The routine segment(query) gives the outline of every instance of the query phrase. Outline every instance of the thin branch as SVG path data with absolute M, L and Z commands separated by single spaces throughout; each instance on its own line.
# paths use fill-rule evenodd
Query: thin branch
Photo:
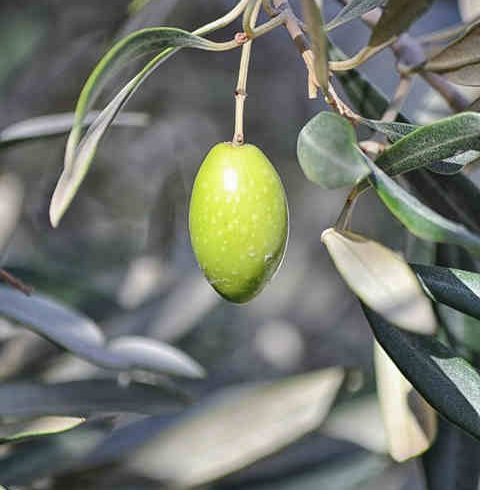
M 28 296 L 33 292 L 33 288 L 23 283 L 22 281 L 3 269 L 0 269 L 0 280 L 6 283 L 12 287 L 20 291 Z

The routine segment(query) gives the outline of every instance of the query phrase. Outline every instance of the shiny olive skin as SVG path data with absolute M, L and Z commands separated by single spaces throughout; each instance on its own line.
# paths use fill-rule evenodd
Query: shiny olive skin
M 219 294 L 229 301 L 240 303 L 249 301 L 261 291 L 279 267 L 283 257 L 288 236 L 288 209 L 284 188 L 276 171 L 264 153 L 254 145 L 246 144 L 237 147 L 231 143 L 219 143 L 212 148 L 201 165 L 195 180 L 191 197 L 189 216 L 189 227 L 192 247 L 197 260 L 207 279 Z

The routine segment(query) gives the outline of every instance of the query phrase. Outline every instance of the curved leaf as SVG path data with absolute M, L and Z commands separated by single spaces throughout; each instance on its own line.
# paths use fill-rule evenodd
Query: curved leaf
M 64 169 L 55 189 L 50 206 L 50 219 L 53 226 L 57 226 L 61 218 L 67 209 L 86 174 L 93 158 L 99 141 L 118 113 L 142 82 L 163 62 L 180 48 L 188 47 L 207 50 L 232 49 L 231 43 L 215 43 L 180 29 L 168 28 L 148 28 L 133 33 L 117 43 L 101 60 L 88 79 L 80 95 L 75 112 L 75 122 L 67 142 L 64 164 Z M 127 62 L 138 57 L 151 53 L 157 53 L 144 67 L 139 73 L 126 84 L 94 121 L 82 139 L 81 135 L 84 117 L 96 98 L 106 79 Z
M 81 314 L 52 301 L 45 297 L 38 295 L 27 296 L 15 290 L 0 286 L 0 314 L 18 322 L 63 348 L 88 361 L 100 367 L 120 371 L 142 370 L 165 374 L 195 378 L 204 377 L 204 371 L 202 367 L 187 355 L 174 347 L 152 339 L 133 337 L 120 337 L 114 340 L 109 346 L 105 346 L 105 340 L 101 331 L 94 322 Z
M 476 254 L 480 254 L 480 236 L 470 231 L 462 225 L 447 219 L 425 205 L 405 190 L 374 164 L 366 158 L 366 161 L 372 172 L 369 177 L 370 182 L 383 202 L 394 216 L 412 233 L 418 237 L 436 242 L 457 244 L 466 248 Z
M 65 415 L 82 417 L 94 413 L 117 412 L 130 412 L 142 414 L 153 414 L 165 411 L 178 410 L 182 406 L 169 393 L 156 386 L 138 383 L 131 383 L 127 386 L 123 387 L 113 380 L 84 380 L 53 384 L 45 384 L 29 382 L 5 383 L 0 384 L 0 416 L 31 417 L 50 415 Z
M 469 150 L 480 150 L 480 114 L 472 112 L 464 112 L 435 122 L 417 129 L 400 139 L 378 157 L 375 163 L 389 175 L 396 175 L 455 156 L 460 152 L 465 152 Z
M 28 439 L 32 439 L 65 432 L 73 429 L 85 422 L 85 419 L 80 417 L 64 417 L 48 416 L 22 422 L 3 424 L 0 427 L 0 443 L 11 442 L 20 442 Z
M 460 85 L 479 86 L 480 82 L 480 22 L 476 22 L 460 37 L 451 42 L 440 51 L 431 57 L 423 67 L 424 70 L 443 74 L 451 81 Z
M 377 389 L 382 415 L 386 430 L 390 454 L 395 461 L 402 462 L 420 455 L 430 447 L 436 435 L 436 413 L 424 400 L 401 373 L 379 344 L 375 341 L 374 350 L 375 374 L 377 385 Z
M 480 440 L 480 375 L 472 366 L 453 351 L 432 337 L 415 334 L 398 329 L 372 310 L 364 305 L 364 311 L 377 340 L 399 369 L 431 406 L 446 418 Z
M 377 242 L 357 234 L 347 231 L 339 231 L 331 228 L 323 232 L 322 239 L 337 269 L 347 284 L 358 297 L 371 308 L 384 316 L 399 327 L 422 334 L 433 334 L 436 329 L 436 319 L 430 302 L 425 295 L 419 282 L 414 273 L 402 257 Z
M 0 133 L 0 149 L 21 143 L 30 141 L 63 135 L 68 133 L 72 128 L 74 121 L 74 113 L 62 113 L 31 118 L 11 125 L 3 129 Z M 148 122 L 148 115 L 140 112 L 126 112 L 117 116 L 111 124 L 115 126 L 145 126 Z M 82 122 L 83 126 L 87 127 L 101 114 L 97 111 L 90 111 L 84 118 Z
M 329 411 L 344 377 L 343 369 L 330 368 L 270 383 L 243 387 L 222 392 L 204 407 L 191 412 L 166 429 L 156 434 L 145 444 L 128 457 L 128 464 L 134 471 L 153 479 L 171 482 L 175 487 L 188 488 L 208 483 L 273 453 L 318 427 Z
M 362 155 L 356 144 L 356 134 L 350 123 L 340 116 L 327 112 L 322 112 L 313 117 L 302 129 L 297 140 L 297 155 L 299 163 L 308 179 L 324 188 L 332 189 L 356 183 L 368 174 L 368 169 L 364 163 Z
M 328 31 L 332 30 L 341 25 L 351 21 L 376 8 L 384 5 L 387 0 L 353 0 L 346 5 L 342 9 L 326 26 L 326 30 Z
M 451 268 L 413 264 L 412 267 L 425 286 L 432 297 L 437 301 L 473 317 L 480 319 L 480 274 L 472 272 Z

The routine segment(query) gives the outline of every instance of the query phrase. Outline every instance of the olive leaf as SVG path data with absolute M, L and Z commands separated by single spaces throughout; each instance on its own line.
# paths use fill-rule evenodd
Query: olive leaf
M 465 174 L 459 174 L 446 176 L 438 175 L 434 175 L 430 172 L 422 170 L 404 175 L 410 188 L 416 192 L 427 205 L 443 216 L 454 221 L 461 223 L 471 230 L 480 232 L 480 190 Z
M 434 55 L 423 65 L 422 70 L 444 74 L 451 81 L 461 85 L 476 86 L 480 86 L 480 21 L 477 21 L 460 37 L 451 42 L 440 51 Z
M 328 93 L 329 74 L 328 57 L 328 43 L 324 28 L 324 24 L 322 10 L 319 4 L 314 0 L 302 0 L 304 15 L 311 44 L 314 55 L 314 64 L 316 79 L 325 93 Z
M 436 435 L 436 413 L 418 393 L 398 369 L 379 344 L 374 342 L 374 353 L 375 373 L 378 395 L 384 423 L 386 429 L 390 455 L 396 462 L 402 462 L 420 455 L 430 447 Z
M 36 117 L 21 121 L 4 128 L 0 133 L 0 149 L 12 146 L 21 143 L 63 135 L 68 133 L 72 128 L 74 121 L 74 113 L 62 113 Z M 140 112 L 125 112 L 119 115 L 112 121 L 112 126 L 127 126 L 140 127 L 148 125 L 148 115 Z M 87 127 L 101 114 L 97 111 L 90 111 L 84 118 L 82 122 L 84 127 Z
M 429 266 L 414 264 L 411 266 L 431 296 L 437 301 L 473 317 L 480 319 L 480 274 L 459 269 L 436 266 Z
M 480 376 L 476 369 L 452 350 L 431 336 L 419 335 L 399 329 L 387 321 L 368 307 L 363 305 L 365 314 L 369 322 L 377 341 L 403 374 L 432 407 L 451 422 L 480 440 Z
M 57 303 L 44 296 L 36 294 L 28 297 L 19 291 L 0 286 L 0 314 L 12 319 L 63 348 L 88 361 L 100 367 L 120 371 L 141 370 L 196 378 L 204 376 L 204 370 L 198 363 L 180 350 L 161 342 L 151 339 L 124 336 L 114 340 L 109 345 L 105 345 L 105 339 L 100 329 L 92 320 L 73 310 Z
M 463 225 L 450 220 L 442 216 L 424 204 L 400 186 L 370 160 L 365 158 L 367 164 L 371 170 L 369 181 L 381 199 L 393 215 L 413 234 L 421 238 L 441 243 L 450 243 L 462 246 L 476 254 L 480 254 L 480 236 L 470 231 Z
M 179 49 L 187 47 L 208 50 L 231 49 L 231 43 L 216 43 L 179 29 L 163 28 L 149 28 L 134 32 L 114 45 L 99 62 L 84 85 L 75 109 L 75 120 L 67 142 L 64 163 L 64 169 L 53 194 L 50 206 L 50 219 L 53 226 L 57 225 L 73 199 L 90 166 L 100 140 L 119 112 L 143 81 L 161 64 Z M 140 56 L 155 53 L 154 57 L 144 66 L 142 70 L 125 85 L 102 111 L 82 138 L 82 130 L 84 118 L 99 94 L 106 80 L 128 62 Z
M 0 416 L 29 417 L 52 415 L 58 416 L 63 415 L 83 417 L 92 413 L 119 412 L 130 412 L 142 414 L 151 414 L 176 411 L 180 409 L 184 403 L 180 403 L 174 399 L 162 388 L 157 386 L 133 382 L 126 386 L 121 386 L 114 380 L 86 380 L 49 384 L 30 382 L 21 382 L 1 383 L 0 388 Z
M 25 421 L 9 423 L 0 425 L 0 443 L 11 442 L 19 442 L 30 439 L 47 436 L 64 432 L 74 429 L 85 422 L 85 418 L 79 417 L 53 416 L 46 416 Z
M 342 9 L 326 26 L 326 31 L 332 30 L 339 26 L 351 21 L 374 9 L 374 8 L 383 6 L 387 0 L 353 0 L 346 4 Z
M 433 0 L 417 0 L 413 2 L 410 0 L 388 0 L 380 18 L 373 28 L 368 44 L 350 59 L 343 62 L 336 62 L 331 65 L 334 70 L 347 70 L 358 66 L 393 42 L 402 33 L 409 29 L 410 25 L 422 15 L 431 7 Z
M 394 324 L 404 329 L 424 334 L 433 334 L 436 329 L 436 319 L 430 302 L 423 291 L 420 283 L 409 265 L 397 254 L 379 243 L 357 234 L 347 231 L 342 231 L 331 228 L 323 232 L 322 239 L 337 269 L 347 284 L 358 297 L 371 308 L 387 318 Z
M 331 189 L 354 184 L 358 182 L 368 174 L 368 169 L 364 164 L 362 155 L 356 144 L 356 136 L 352 125 L 341 116 L 327 112 L 322 112 L 313 117 L 302 129 L 297 140 L 297 156 L 301 167 L 308 179 L 324 188 Z
M 168 481 L 178 488 L 187 488 L 201 486 L 242 468 L 284 447 L 318 427 L 329 411 L 344 378 L 344 371 L 340 368 L 330 368 L 269 383 L 243 386 L 227 390 L 212 398 L 208 404 L 191 411 L 165 430 L 151 434 L 151 438 L 135 451 L 129 453 L 127 465 L 137 473 L 160 481 Z
M 466 112 L 451 116 L 419 128 L 409 133 L 397 141 L 377 158 L 375 164 L 389 175 L 397 175 L 456 155 L 461 152 L 465 152 L 469 150 L 480 150 L 480 114 L 472 112 Z M 453 163 L 458 162 L 453 159 Z

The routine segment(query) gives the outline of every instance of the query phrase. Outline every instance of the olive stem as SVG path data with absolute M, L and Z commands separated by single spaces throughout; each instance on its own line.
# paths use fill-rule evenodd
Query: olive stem
M 350 228 L 351 220 L 354 207 L 358 197 L 362 191 L 356 186 L 351 189 L 351 190 L 347 197 L 346 201 L 342 210 L 335 224 L 335 229 L 340 230 L 345 230 Z
M 8 284 L 12 287 L 20 291 L 28 296 L 32 293 L 33 289 L 32 287 L 25 284 L 20 280 L 5 270 L 0 268 L 0 280 L 1 280 Z
M 234 145 L 239 146 L 244 143 L 244 110 L 247 94 L 246 90 L 250 57 L 252 44 L 253 40 L 248 40 L 242 47 L 242 51 L 239 70 L 238 80 L 235 92 L 235 123 L 234 134 L 232 142 Z M 262 4 L 262 0 L 256 0 L 256 3 L 251 2 L 245 11 L 244 18 L 244 24 L 248 23 L 250 29 L 252 29 L 252 25 L 254 25 L 258 16 L 260 8 Z M 253 4 L 253 10 L 248 9 Z
M 240 0 L 234 8 L 221 17 L 197 29 L 193 32 L 195 35 L 202 36 L 228 26 L 230 24 L 241 15 L 247 6 L 250 0 Z

